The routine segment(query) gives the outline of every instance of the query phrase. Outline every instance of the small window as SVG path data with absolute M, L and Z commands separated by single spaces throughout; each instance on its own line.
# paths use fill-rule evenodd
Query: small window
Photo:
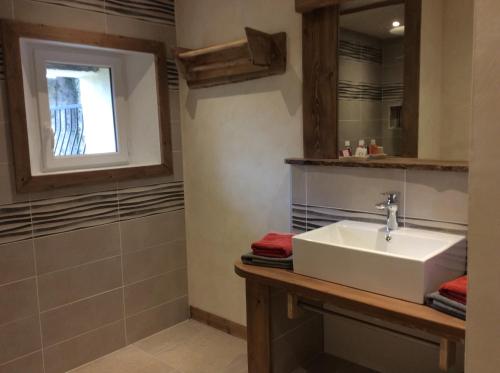
M 11 21 L 1 20 L 2 43 L 6 51 L 5 62 L 13 157 L 15 165 L 16 189 L 21 192 L 31 192 L 78 185 L 171 175 L 173 171 L 170 126 L 166 46 L 163 42 Z
M 41 172 L 62 171 L 72 169 L 84 169 L 125 165 L 129 163 L 127 148 L 127 117 L 125 103 L 116 98 L 124 96 L 125 91 L 123 71 L 124 59 L 121 55 L 107 51 L 87 50 L 83 53 L 82 49 L 70 46 L 48 44 L 45 42 L 25 41 L 25 49 L 33 51 L 38 95 L 38 110 L 41 146 L 43 159 Z
M 51 137 L 52 156 L 57 157 L 82 156 L 92 154 L 116 153 L 118 149 L 114 111 L 110 68 L 85 65 L 73 65 L 58 63 L 49 63 L 46 67 L 46 73 L 51 123 L 52 139 Z

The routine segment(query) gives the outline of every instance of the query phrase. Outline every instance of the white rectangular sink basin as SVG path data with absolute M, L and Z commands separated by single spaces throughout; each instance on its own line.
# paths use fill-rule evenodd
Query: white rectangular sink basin
M 416 303 L 423 303 L 425 294 L 436 291 L 442 283 L 463 275 L 466 268 L 466 236 L 409 228 L 401 228 L 391 233 L 392 239 L 388 242 L 385 238 L 385 225 L 352 221 L 341 221 L 336 223 L 298 235 L 293 237 L 294 272 L 316 278 Z

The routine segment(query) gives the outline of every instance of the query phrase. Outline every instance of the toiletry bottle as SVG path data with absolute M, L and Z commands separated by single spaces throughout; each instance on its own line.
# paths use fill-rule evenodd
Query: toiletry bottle
M 375 139 L 371 139 L 370 145 L 368 149 L 368 154 L 372 155 L 377 154 L 379 154 L 379 147 L 376 143 L 376 141 Z
M 344 144 L 344 148 L 340 151 L 340 157 L 348 157 L 352 156 L 352 150 L 349 139 L 348 141 L 347 139 Z
M 358 157 L 366 157 L 368 152 L 366 147 L 365 145 L 365 141 L 363 140 L 359 140 L 358 145 L 357 149 L 356 147 L 355 156 Z

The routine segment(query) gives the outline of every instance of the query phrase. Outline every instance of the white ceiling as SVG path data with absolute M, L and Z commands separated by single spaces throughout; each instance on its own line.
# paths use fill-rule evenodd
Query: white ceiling
M 393 21 L 398 20 L 404 26 L 404 4 L 397 4 L 384 7 L 376 8 L 340 16 L 340 27 L 381 39 L 385 39 L 397 37 L 389 32 L 392 27 Z

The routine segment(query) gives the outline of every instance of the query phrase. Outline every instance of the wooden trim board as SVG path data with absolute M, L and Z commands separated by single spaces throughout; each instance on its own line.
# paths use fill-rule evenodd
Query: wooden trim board
M 246 326 L 239 324 L 229 320 L 206 311 L 200 309 L 190 305 L 190 314 L 191 318 L 195 320 L 208 325 L 214 328 L 222 331 L 226 333 L 242 339 L 246 340 L 247 336 L 247 330 Z
M 293 165 L 307 165 L 324 166 L 347 167 L 382 168 L 408 169 L 419 170 L 450 171 L 455 172 L 468 172 L 468 161 L 455 161 L 429 160 L 413 158 L 389 157 L 382 159 L 363 160 L 349 159 L 322 159 L 300 158 L 289 158 L 285 160 L 285 163 Z
M 337 56 L 339 7 L 338 5 L 322 8 L 303 14 L 302 18 L 303 70 L 303 134 L 304 156 L 311 158 L 337 158 L 337 126 L 338 109 L 337 94 L 338 72 L 338 60 Z

